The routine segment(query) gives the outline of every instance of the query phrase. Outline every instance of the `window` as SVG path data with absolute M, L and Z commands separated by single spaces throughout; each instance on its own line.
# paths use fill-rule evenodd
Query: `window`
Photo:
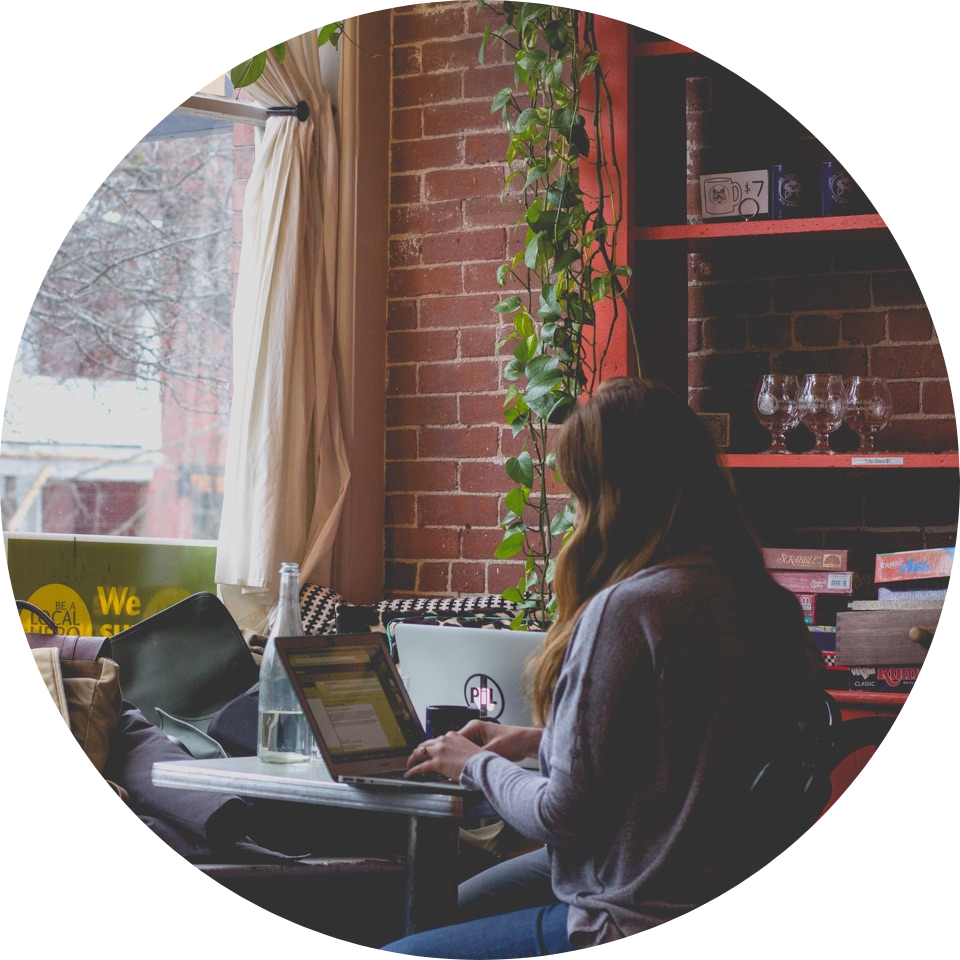
M 19 347 L 5 413 L 0 468 L 0 507 L 5 532 L 190 539 L 217 539 L 231 382 L 231 316 L 245 177 L 253 158 L 253 128 L 222 119 L 173 114 L 127 154 L 90 200 L 60 248 L 37 295 Z

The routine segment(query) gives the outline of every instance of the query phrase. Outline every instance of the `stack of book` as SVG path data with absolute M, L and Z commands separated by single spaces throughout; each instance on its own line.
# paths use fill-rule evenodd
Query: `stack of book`
M 877 587 L 877 600 L 857 600 L 849 603 L 849 612 L 838 614 L 838 660 L 849 669 L 849 689 L 870 692 L 908 692 L 916 681 L 929 644 L 938 624 L 950 577 L 954 551 L 953 547 L 877 554 L 874 576 Z
M 813 550 L 794 548 L 763 548 L 764 562 L 772 578 L 796 596 L 802 609 L 812 637 L 821 652 L 826 673 L 826 685 L 832 689 L 847 687 L 847 668 L 836 663 L 836 627 L 826 622 L 833 619 L 835 612 L 825 609 L 824 601 L 850 597 L 863 581 L 848 569 L 848 550 Z

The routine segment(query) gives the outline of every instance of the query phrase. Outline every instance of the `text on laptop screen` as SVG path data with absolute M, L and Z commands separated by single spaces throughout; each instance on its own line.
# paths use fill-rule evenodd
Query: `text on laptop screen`
M 375 757 L 407 756 L 422 737 L 418 721 L 408 709 L 381 648 L 358 645 L 290 653 L 289 660 L 297 682 L 308 698 L 310 709 L 322 731 L 331 756 L 338 759 L 363 760 Z

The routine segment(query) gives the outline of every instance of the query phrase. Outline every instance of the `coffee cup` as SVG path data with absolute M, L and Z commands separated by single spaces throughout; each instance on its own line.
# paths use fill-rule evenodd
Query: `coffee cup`
M 426 707 L 425 730 L 427 738 L 434 738 L 442 736 L 446 732 L 459 730 L 470 721 L 481 717 L 481 712 L 478 708 L 461 705 L 432 705 Z

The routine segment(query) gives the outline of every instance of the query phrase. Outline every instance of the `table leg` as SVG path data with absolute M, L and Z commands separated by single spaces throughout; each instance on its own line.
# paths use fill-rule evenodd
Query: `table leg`
M 409 816 L 408 821 L 407 846 L 404 871 L 405 876 L 404 933 L 407 935 L 453 922 L 457 903 L 457 887 L 456 876 L 459 846 L 459 829 L 456 821 L 439 818 Z

